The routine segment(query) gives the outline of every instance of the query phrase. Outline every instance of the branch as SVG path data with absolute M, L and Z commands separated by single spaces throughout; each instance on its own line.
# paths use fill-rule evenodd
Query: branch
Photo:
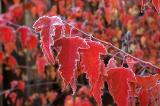
M 120 49 L 108 42 L 104 41 L 101 40 L 92 36 L 92 34 L 87 33 L 70 24 L 64 21 L 62 22 L 69 26 L 73 28 L 74 29 L 75 29 L 88 37 L 89 37 L 94 40 L 97 41 L 98 41 L 111 47 L 122 53 L 126 56 L 131 57 L 133 59 L 146 65 L 154 68 L 160 70 L 160 67 L 157 66 L 152 64 L 152 63 L 145 61 L 131 55 Z M 155 70 L 158 72 L 160 71 Z

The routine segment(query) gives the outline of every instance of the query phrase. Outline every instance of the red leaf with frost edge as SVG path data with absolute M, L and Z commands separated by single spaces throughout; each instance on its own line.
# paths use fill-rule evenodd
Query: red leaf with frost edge
M 14 92 L 10 94 L 10 97 L 13 104 L 15 103 L 16 97 L 17 96 L 15 92 Z
M 38 72 L 40 75 L 40 76 L 44 77 L 45 65 L 49 64 L 48 63 L 48 62 L 45 57 L 41 57 L 37 59 Z
M 17 18 L 19 20 L 21 20 L 24 13 L 24 10 L 22 5 L 20 4 L 17 4 L 10 6 L 9 11 L 12 15 L 12 17 Z M 15 21 L 17 21 L 16 18 Z
M 35 34 L 30 34 L 27 39 L 27 45 L 26 45 L 28 50 L 34 50 L 37 46 L 38 42 L 37 35 Z
M 22 48 L 23 47 L 27 45 L 27 39 L 29 34 L 32 33 L 30 29 L 28 27 L 22 26 L 23 27 L 19 27 L 17 31 L 18 32 L 19 32 L 20 39 L 22 44 Z
M 101 70 L 100 68 L 101 72 L 97 81 L 96 81 L 94 86 L 92 90 L 91 89 L 91 93 L 93 93 L 93 95 L 97 101 L 100 106 L 102 103 L 101 95 L 102 96 L 103 95 L 103 91 L 102 90 L 104 87 L 104 77 L 106 74 L 106 69 L 104 63 L 101 62 Z
M 0 52 L 0 62 L 3 63 L 4 61 L 4 54 L 1 50 Z
M 76 62 L 80 60 L 80 58 L 79 54 L 78 49 L 83 48 L 88 48 L 88 46 L 85 41 L 86 40 L 81 39 L 83 38 L 78 37 L 74 37 L 66 38 L 68 37 L 64 37 L 60 39 L 55 42 L 55 47 L 61 48 L 61 49 L 58 54 L 58 57 L 57 57 L 59 61 L 60 66 L 59 70 L 61 73 L 61 75 L 64 81 L 65 85 L 65 87 L 66 87 L 73 77 L 75 69 L 76 69 L 76 64 L 77 64 Z M 74 92 L 74 89 L 73 90 Z
M 152 2 L 157 12 L 160 14 L 160 0 L 152 0 Z
M 87 49 L 80 49 L 79 51 L 81 55 L 81 64 L 83 68 L 84 66 L 84 72 L 85 70 L 88 80 L 89 78 L 89 83 L 91 87 L 91 89 L 93 89 L 96 83 L 100 83 L 96 81 L 100 80 L 102 79 L 99 79 L 101 71 L 100 72 L 101 68 L 101 62 L 100 55 L 103 54 L 103 55 L 107 54 L 106 47 L 105 49 L 104 45 L 101 44 L 96 42 L 87 40 L 86 43 L 87 41 L 87 43 L 90 47 Z M 101 93 L 97 92 L 97 88 L 96 90 L 92 90 L 94 91 L 92 92 L 94 96 L 99 104 L 100 106 L 101 102 L 101 97 L 100 99 Z M 101 88 L 100 86 L 98 90 L 102 89 Z
M 5 26 L 0 26 L 0 39 L 1 39 L 3 44 L 6 44 L 16 40 L 16 38 L 15 33 L 13 28 L 9 26 L 7 26 L 3 25 Z
M 0 86 L 2 83 L 3 77 L 4 76 L 0 75 Z
M 17 86 L 18 82 L 19 81 L 12 81 L 11 84 L 11 88 L 13 89 Z
M 129 80 L 131 82 L 135 82 L 136 80 L 135 75 L 130 69 L 122 67 L 117 67 L 119 68 L 115 68 L 108 70 L 110 71 L 107 71 L 108 76 L 107 80 L 108 78 L 107 82 L 109 87 L 109 91 L 112 96 L 117 104 L 119 106 L 128 106 L 128 102 L 129 92 L 128 93 L 129 89 L 129 83 L 128 85 Z
M 140 103 L 140 106 L 148 106 L 150 99 L 151 95 L 149 90 L 141 88 L 140 93 L 139 91 L 138 99 Z
M 15 32 L 13 28 L 8 26 L 3 25 L 1 26 L 0 27 L 0 38 L 5 47 L 6 52 L 7 50 L 8 55 L 10 55 L 10 53 L 14 50 L 16 50 L 15 41 L 16 41 L 16 37 Z
M 61 26 L 63 26 L 63 22 L 62 21 L 59 17 L 55 16 L 50 17 L 46 16 L 42 16 L 44 17 L 40 17 L 34 24 L 33 27 L 35 28 L 36 32 L 40 32 L 41 42 L 41 47 L 44 54 L 47 58 L 47 59 L 51 60 L 52 63 L 54 63 L 54 61 L 51 49 L 50 47 L 54 45 L 54 42 L 53 37 L 56 36 L 55 33 L 56 25 Z M 63 35 L 62 33 L 60 37 L 64 36 Z
M 157 82 L 160 78 L 160 75 L 158 74 L 154 75 L 146 76 L 136 76 L 137 82 L 136 83 L 137 85 L 142 87 L 145 88 L 149 88 L 155 86 Z
M 23 91 L 23 93 L 25 89 L 25 85 L 24 81 L 19 81 L 17 85 L 19 89 Z

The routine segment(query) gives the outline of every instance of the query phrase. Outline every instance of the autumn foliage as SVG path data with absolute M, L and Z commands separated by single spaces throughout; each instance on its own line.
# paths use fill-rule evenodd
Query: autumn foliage
M 160 49 L 160 1 L 158 0 L 104 0 L 28 0 L 26 3 L 21 0 L 3 0 L 2 4 L 6 9 L 0 16 L 0 70 L 0 94 L 4 99 L 4 105 L 28 106 L 33 105 L 40 105 L 44 106 L 49 105 L 82 106 L 92 106 L 96 105 L 103 106 L 115 105 L 122 106 L 145 106 L 152 105 L 150 106 L 160 105 L 160 54 L 159 47 Z M 23 25 L 27 16 L 29 15 L 33 20 L 33 30 L 31 27 Z M 26 11 L 30 13 L 26 15 Z M 12 78 L 8 76 L 12 74 Z M 106 98 L 105 96 L 112 96 Z M 110 97 L 111 101 L 108 100 Z

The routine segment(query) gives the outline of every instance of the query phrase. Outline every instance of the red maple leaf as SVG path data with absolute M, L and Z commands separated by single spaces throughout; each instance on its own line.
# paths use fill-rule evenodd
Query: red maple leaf
M 129 86 L 128 82 L 131 81 L 129 82 L 134 82 L 136 81 L 135 74 L 130 69 L 122 67 L 116 67 L 118 68 L 114 68 L 110 69 L 107 73 L 108 74 L 108 78 L 107 82 L 109 87 L 109 91 L 110 93 L 113 97 L 115 101 L 118 105 L 119 106 L 127 106 L 128 104 L 129 90 Z
M 154 75 L 146 76 L 136 76 L 136 80 L 137 79 L 136 85 L 139 86 L 143 87 L 145 89 L 152 87 L 154 87 L 159 79 L 160 79 L 160 75 L 158 74 Z
M 89 78 L 89 83 L 92 88 L 90 89 L 93 89 L 93 94 L 100 106 L 101 102 L 101 97 L 100 99 L 101 93 L 100 94 L 101 90 L 101 87 L 99 87 L 103 84 L 102 78 L 100 76 L 101 70 L 100 72 L 101 68 L 101 63 L 102 59 L 101 61 L 100 56 L 102 54 L 104 54 L 102 55 L 107 54 L 106 48 L 102 44 L 92 41 L 87 40 L 87 43 L 90 47 L 87 49 L 80 49 L 79 51 L 81 55 L 81 63 L 83 64 L 81 64 L 87 74 L 86 73 L 88 80 Z M 95 86 L 97 82 L 98 83 L 101 85 L 97 85 L 96 88 L 94 88 L 94 84 Z M 97 88 L 98 86 L 98 89 L 95 89 Z M 101 81 L 102 83 L 100 83 Z
M 15 81 L 15 80 L 11 82 L 11 87 L 12 89 L 16 87 L 18 83 L 18 81 Z
M 0 26 L 0 39 L 1 39 L 3 44 L 6 44 L 16 40 L 14 30 L 12 27 L 3 25 L 4 26 Z
M 41 47 L 44 54 L 47 58 L 47 59 L 51 60 L 52 63 L 54 63 L 54 61 L 51 49 L 50 47 L 54 45 L 54 42 L 53 38 L 55 35 L 55 33 L 56 25 L 61 26 L 63 26 L 63 22 L 62 21 L 59 17 L 55 16 L 50 17 L 44 16 L 42 17 L 41 17 L 34 23 L 33 27 L 35 28 L 36 32 L 42 32 L 40 33 L 41 41 Z M 62 33 L 60 37 L 64 36 L 63 35 Z M 59 36 L 58 34 L 57 36 Z
M 14 19 L 14 18 L 17 18 L 18 20 L 21 20 L 24 13 L 23 5 L 20 4 L 15 4 L 15 5 L 10 6 L 9 11 L 12 16 L 12 18 L 13 20 L 18 21 Z M 13 17 L 15 17 L 13 18 Z
M 61 49 L 58 54 L 58 57 L 57 57 L 59 61 L 60 67 L 59 71 L 61 72 L 61 75 L 64 81 L 65 85 L 65 87 L 66 87 L 73 77 L 74 72 L 76 68 L 76 64 L 78 64 L 75 62 L 79 61 L 80 57 L 78 51 L 78 49 L 83 48 L 88 48 L 88 46 L 84 40 L 82 38 L 78 37 L 74 37 L 66 38 L 68 37 L 64 37 L 60 39 L 55 42 L 55 47 L 61 48 Z M 74 89 L 73 90 L 74 92 Z
M 37 46 L 38 42 L 37 35 L 35 34 L 30 34 L 27 39 L 27 45 L 26 46 L 28 50 L 34 50 Z
M 6 52 L 7 50 L 8 55 L 10 55 L 10 53 L 14 50 L 16 50 L 15 42 L 16 40 L 16 35 L 13 28 L 9 26 L 3 25 L 1 26 L 0 27 L 0 38 L 5 47 Z
M 17 85 L 21 91 L 22 89 L 23 93 L 25 89 L 25 85 L 24 81 L 19 81 Z
M 160 0 L 152 0 L 152 2 L 157 12 L 160 14 Z
M 138 96 L 138 99 L 140 103 L 140 106 L 148 106 L 150 99 L 151 95 L 149 90 L 147 89 L 145 89 L 141 88 Z
M 27 40 L 28 34 L 32 33 L 30 29 L 28 27 L 22 26 L 23 27 L 19 27 L 17 31 L 18 32 L 19 32 L 20 39 L 22 44 L 22 48 L 23 47 L 27 45 Z
M 44 76 L 44 71 L 45 65 L 49 64 L 48 63 L 45 57 L 39 57 L 37 60 L 38 72 L 43 78 Z
M 16 97 L 17 96 L 15 92 L 14 92 L 10 94 L 10 98 L 11 98 L 13 105 L 15 103 Z

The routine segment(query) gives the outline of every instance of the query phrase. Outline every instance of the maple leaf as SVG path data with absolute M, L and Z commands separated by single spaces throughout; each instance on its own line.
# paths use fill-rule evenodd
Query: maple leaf
M 18 18 L 16 19 L 21 20 L 24 13 L 23 6 L 20 4 L 17 4 L 10 6 L 9 10 L 11 15 L 13 16 L 11 17 Z M 13 19 L 16 21 L 18 20 Z
M 107 71 L 108 77 L 107 84 L 108 82 L 109 90 L 110 94 L 112 95 L 115 101 L 118 105 L 119 106 L 127 106 L 128 104 L 129 90 L 129 86 L 128 82 L 131 81 L 129 82 L 134 82 L 136 81 L 135 74 L 130 69 L 122 67 L 116 67 L 118 68 L 113 68 Z
M 61 48 L 61 50 L 59 51 L 57 59 L 58 59 L 60 66 L 59 70 L 61 73 L 61 75 L 64 81 L 65 85 L 65 88 L 71 80 L 73 76 L 74 72 L 76 68 L 76 64 L 78 64 L 75 62 L 79 61 L 80 57 L 78 51 L 78 49 L 83 48 L 88 48 L 88 46 L 85 41 L 86 40 L 81 39 L 83 38 L 78 37 L 74 37 L 66 38 L 68 37 L 64 37 L 60 39 L 58 39 L 55 43 L 55 47 Z
M 24 81 L 19 81 L 17 85 L 21 91 L 22 89 L 23 93 L 25 89 L 25 85 Z
M 45 65 L 49 64 L 48 63 L 45 57 L 41 57 L 37 59 L 38 72 L 43 78 L 44 76 L 44 71 Z
M 54 45 L 54 41 L 53 38 L 55 35 L 55 33 L 56 25 L 61 26 L 63 26 L 63 22 L 62 21 L 59 17 L 55 16 L 50 17 L 46 16 L 42 16 L 44 17 L 40 17 L 34 24 L 33 27 L 35 28 L 36 32 L 40 32 L 41 42 L 41 47 L 44 54 L 47 58 L 48 59 L 50 59 L 53 64 L 54 62 L 54 58 L 53 60 L 52 52 L 50 47 Z M 64 36 L 63 35 L 62 33 L 60 37 Z
M 100 55 L 104 54 L 103 55 L 107 54 L 106 48 L 101 44 L 94 41 L 91 41 L 87 40 L 87 43 L 90 47 L 87 49 L 80 49 L 79 51 L 81 55 L 81 64 L 83 68 L 84 66 L 84 72 L 85 70 L 88 80 L 89 78 L 89 83 L 91 87 L 92 90 L 93 88 L 93 94 L 100 106 L 101 102 L 101 98 L 100 100 L 101 92 L 100 94 L 101 90 L 101 88 L 104 86 L 100 87 L 103 83 L 99 83 L 101 82 L 104 82 L 100 80 L 102 80 L 102 78 L 99 79 L 101 70 L 101 63 L 102 59 L 101 61 L 100 56 Z M 97 83 L 98 83 L 100 84 L 98 85 L 97 85 L 95 89 L 94 89 L 94 85 Z M 98 89 L 96 89 L 97 88 L 98 86 Z
M 3 25 L 1 26 L 0 27 L 0 38 L 5 47 L 6 52 L 7 50 L 8 55 L 10 55 L 10 53 L 14 50 L 16 50 L 15 42 L 16 40 L 16 35 L 14 29 L 12 27 L 4 25 Z
M 157 82 L 160 78 L 160 75 L 158 74 L 154 75 L 146 76 L 136 76 L 137 81 L 136 84 L 137 85 L 143 87 L 145 89 L 155 86 Z
M 19 32 L 20 39 L 22 44 L 22 48 L 23 47 L 27 45 L 27 38 L 30 33 L 32 33 L 30 29 L 28 27 L 22 26 L 18 28 L 17 32 Z
M 16 40 L 15 37 L 15 33 L 13 28 L 12 27 L 3 25 L 4 26 L 0 26 L 0 39 L 1 39 L 3 44 L 6 44 Z
M 35 34 L 30 34 L 27 39 L 27 45 L 26 46 L 28 50 L 34 50 L 37 46 L 38 42 L 37 35 Z
M 148 106 L 150 99 L 151 95 L 149 90 L 142 88 L 141 87 L 138 97 L 139 102 L 140 100 L 140 106 Z
M 10 94 L 10 98 L 11 98 L 13 104 L 14 104 L 17 96 L 15 92 L 14 92 Z
M 152 2 L 157 12 L 160 14 L 160 0 L 152 0 Z
M 15 80 L 11 82 L 11 87 L 12 89 L 16 87 L 18 83 L 18 81 L 15 81 Z

